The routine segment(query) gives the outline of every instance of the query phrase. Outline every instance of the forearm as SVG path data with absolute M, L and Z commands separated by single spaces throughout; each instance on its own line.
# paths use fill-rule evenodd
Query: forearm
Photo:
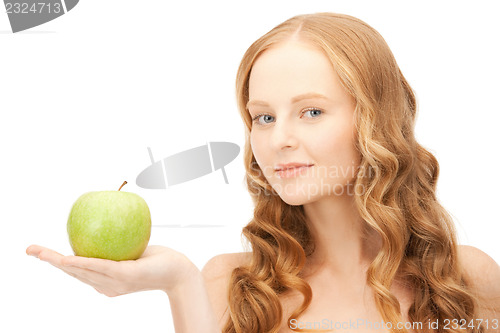
M 218 326 L 215 315 L 208 297 L 203 277 L 200 271 L 196 270 L 184 283 L 173 290 L 167 292 L 169 300 L 176 333 L 197 333 L 201 332 L 214 333 L 220 333 L 221 329 Z

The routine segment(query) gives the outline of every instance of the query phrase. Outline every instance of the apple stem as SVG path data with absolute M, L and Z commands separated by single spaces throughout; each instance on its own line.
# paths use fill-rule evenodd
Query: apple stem
M 118 190 L 119 191 L 120 191 L 122 187 L 126 184 L 127 184 L 127 180 L 126 182 L 125 180 Z

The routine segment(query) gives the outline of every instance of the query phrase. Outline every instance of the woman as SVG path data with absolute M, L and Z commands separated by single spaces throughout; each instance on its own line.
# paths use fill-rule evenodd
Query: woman
M 500 267 L 487 255 L 475 248 L 457 245 L 452 220 L 435 196 L 439 167 L 435 157 L 416 142 L 414 134 L 416 104 L 414 95 L 383 38 L 367 24 L 350 16 L 324 13 L 294 17 L 279 25 L 259 39 L 247 50 L 239 67 L 236 83 L 238 106 L 246 128 L 245 162 L 248 188 L 255 204 L 254 219 L 242 230 L 253 250 L 249 252 L 216 256 L 207 263 L 201 273 L 184 255 L 164 247 L 150 247 L 138 261 L 119 262 L 62 255 L 45 248 L 31 245 L 26 252 L 52 264 L 109 296 L 154 289 L 164 290 L 169 296 L 176 332 L 271 332 L 343 330 L 390 332 L 494 332 L 500 330 Z

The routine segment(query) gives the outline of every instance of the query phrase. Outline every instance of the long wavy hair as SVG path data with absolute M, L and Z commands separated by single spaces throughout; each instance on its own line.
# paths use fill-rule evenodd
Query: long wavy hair
M 290 206 L 281 199 L 266 180 L 254 157 L 250 144 L 251 118 L 246 107 L 249 97 L 249 78 L 252 67 L 259 55 L 275 44 L 291 38 L 298 38 L 319 47 L 331 61 L 344 87 L 355 99 L 355 124 L 357 132 L 356 147 L 362 157 L 353 187 L 365 189 L 355 195 L 355 205 L 366 225 L 381 236 L 381 248 L 367 270 L 367 284 L 373 289 L 377 308 L 386 324 L 401 322 L 402 316 L 398 300 L 390 290 L 391 283 L 400 276 L 417 292 L 408 313 L 409 321 L 423 323 L 422 331 L 427 331 L 428 320 L 463 319 L 469 322 L 477 312 L 478 302 L 463 275 L 457 256 L 457 243 L 453 220 L 436 198 L 436 188 L 439 172 L 439 165 L 435 157 L 415 140 L 414 129 L 417 108 L 414 93 L 401 72 L 389 47 L 378 32 L 362 21 L 351 16 L 331 13 L 318 13 L 296 16 L 280 24 L 253 43 L 245 53 L 238 69 L 236 84 L 237 104 L 245 126 L 244 160 L 246 171 L 246 183 L 255 206 L 253 219 L 244 228 L 242 233 L 252 247 L 251 263 L 235 268 L 232 272 L 228 288 L 229 316 L 223 332 L 250 333 L 277 332 L 282 324 L 283 311 L 279 296 L 290 289 L 303 294 L 303 301 L 287 320 L 298 318 L 312 302 L 312 289 L 301 274 L 307 259 L 314 250 L 314 241 L 307 225 L 303 206 Z M 474 327 L 466 332 L 485 332 L 482 327 Z M 391 332 L 408 332 L 393 325 Z M 441 324 L 435 332 L 445 332 Z M 450 327 L 446 333 L 460 332 Z

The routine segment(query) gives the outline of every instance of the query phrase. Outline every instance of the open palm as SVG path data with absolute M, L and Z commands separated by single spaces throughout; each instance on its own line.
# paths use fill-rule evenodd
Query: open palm
M 146 290 L 162 290 L 167 292 L 177 287 L 191 275 L 199 270 L 185 255 L 169 248 L 161 246 L 149 246 L 138 260 L 114 261 L 105 259 L 89 258 L 77 256 L 66 256 L 47 248 L 36 245 L 32 245 L 25 250 L 29 254 L 49 263 L 85 283 L 95 288 L 98 292 L 111 297 Z

